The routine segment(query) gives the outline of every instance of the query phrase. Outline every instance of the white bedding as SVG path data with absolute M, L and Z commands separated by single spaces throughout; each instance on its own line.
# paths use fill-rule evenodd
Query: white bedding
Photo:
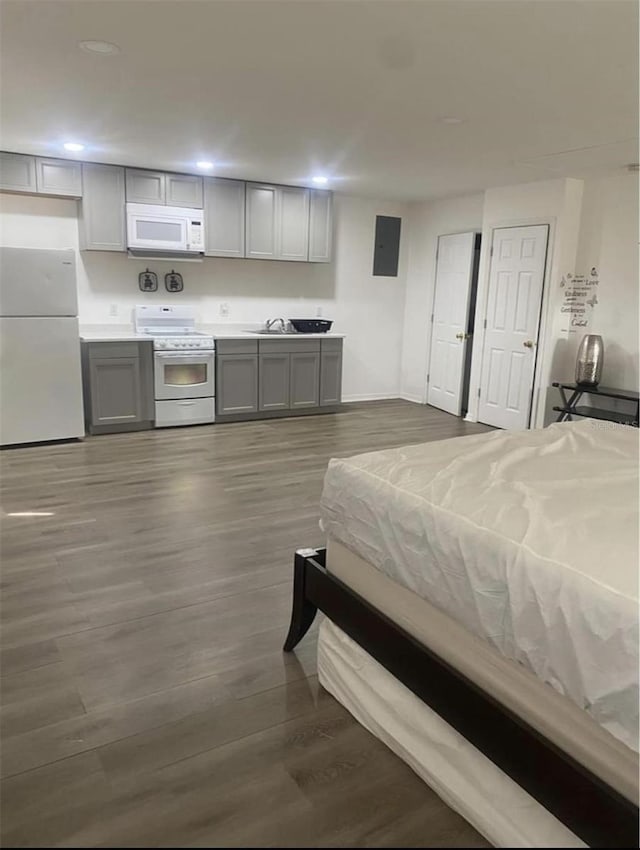
M 638 745 L 638 432 L 632 428 L 584 420 L 523 432 L 497 432 L 371 453 L 329 462 L 322 499 L 322 518 L 325 531 L 399 583 L 436 605 L 473 633 L 485 639 L 506 656 L 521 663 L 589 713 L 603 727 L 636 752 Z

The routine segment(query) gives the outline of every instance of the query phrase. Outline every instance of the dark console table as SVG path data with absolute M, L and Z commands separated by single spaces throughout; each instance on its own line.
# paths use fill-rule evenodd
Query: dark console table
M 559 412 L 558 422 L 572 420 L 572 416 L 586 417 L 629 425 L 638 427 L 640 409 L 638 392 L 634 391 L 608 387 L 579 385 L 575 383 L 563 383 L 555 382 L 551 385 L 559 389 L 562 401 L 562 406 L 554 406 L 553 410 Z M 635 413 L 616 411 L 606 407 L 595 406 L 580 403 L 583 395 L 608 399 L 615 399 L 635 404 Z M 568 398 L 566 392 L 570 393 Z

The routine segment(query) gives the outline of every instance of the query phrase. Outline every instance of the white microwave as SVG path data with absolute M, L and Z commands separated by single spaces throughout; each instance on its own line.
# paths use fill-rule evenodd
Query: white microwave
M 203 210 L 168 206 L 127 203 L 127 243 L 130 253 L 140 256 L 153 256 L 157 252 L 179 256 L 189 256 L 195 258 L 203 255 L 205 251 Z

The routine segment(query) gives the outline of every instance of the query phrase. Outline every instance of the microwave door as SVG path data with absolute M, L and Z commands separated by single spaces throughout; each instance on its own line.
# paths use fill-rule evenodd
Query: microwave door
M 138 214 L 130 214 L 128 221 L 129 247 L 138 248 L 146 248 L 160 250 L 184 250 L 187 243 L 187 222 L 183 219 L 167 217 L 158 215 Z

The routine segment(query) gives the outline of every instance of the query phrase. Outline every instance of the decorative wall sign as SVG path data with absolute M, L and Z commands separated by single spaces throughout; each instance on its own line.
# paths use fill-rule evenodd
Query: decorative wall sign
M 158 281 L 157 274 L 151 271 L 147 268 L 146 270 L 138 275 L 139 289 L 144 292 L 155 292 L 158 288 Z
M 561 308 L 562 324 L 561 331 L 571 334 L 586 333 L 592 320 L 594 309 L 598 301 L 599 276 L 596 267 L 592 267 L 588 275 L 568 273 L 562 276 L 560 287 L 563 293 Z
M 165 275 L 165 287 L 168 292 L 179 292 L 183 291 L 184 285 L 182 275 L 173 270 Z

